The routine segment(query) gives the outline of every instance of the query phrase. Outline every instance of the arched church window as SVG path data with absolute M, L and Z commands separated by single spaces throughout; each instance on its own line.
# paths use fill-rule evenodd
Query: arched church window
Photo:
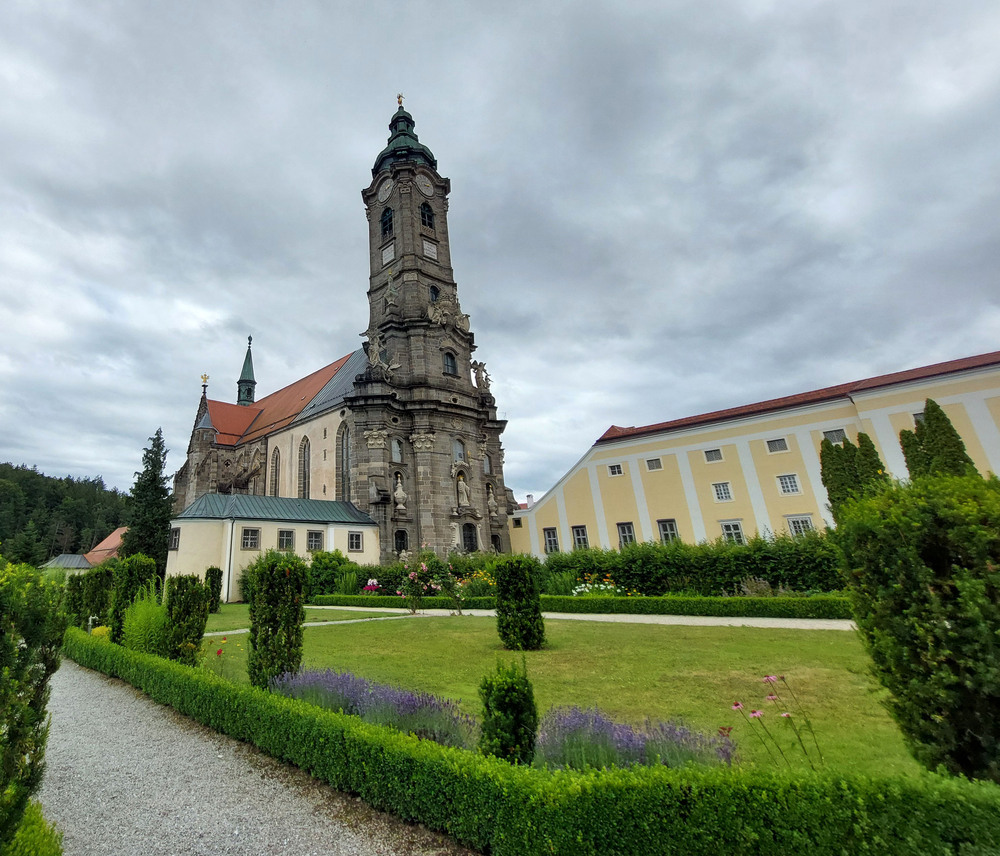
M 490 455 L 486 454 L 488 455 L 484 455 L 483 462 L 483 470 L 485 475 L 490 475 L 492 472 L 492 463 Z
M 421 225 L 430 229 L 434 229 L 434 213 L 430 205 L 426 202 L 421 204 L 420 209 Z
M 310 445 L 308 437 L 303 437 L 299 447 L 298 466 L 298 498 L 310 498 Z
M 455 439 L 453 442 L 453 457 L 454 461 L 465 461 L 465 443 L 460 439 Z
M 271 456 L 270 477 L 270 488 L 269 495 L 277 497 L 279 494 L 280 460 L 279 449 L 274 449 Z
M 477 531 L 475 525 L 471 523 L 464 523 L 462 529 L 462 545 L 465 552 L 469 553 L 476 552 L 479 548 Z
M 454 354 L 450 352 L 445 352 L 443 356 L 443 369 L 445 374 L 453 375 L 457 375 L 457 361 Z
M 440 289 L 436 286 L 432 285 L 429 290 L 430 300 L 432 303 L 437 302 L 440 296 Z
M 338 430 L 337 465 L 337 500 L 351 502 L 351 477 L 352 463 L 350 451 L 350 432 L 347 424 L 342 424 Z
M 391 460 L 395 463 L 402 463 L 403 447 L 402 441 L 398 438 L 393 438 L 391 442 Z
M 383 239 L 393 235 L 393 210 L 387 207 L 383 211 L 380 219 L 381 229 L 381 235 Z

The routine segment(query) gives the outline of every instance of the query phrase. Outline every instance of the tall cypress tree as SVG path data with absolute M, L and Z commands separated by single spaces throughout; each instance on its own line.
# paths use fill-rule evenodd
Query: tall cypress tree
M 820 447 L 821 479 L 827 491 L 834 520 L 838 519 L 839 510 L 843 503 L 857 494 L 858 480 L 856 464 L 857 448 L 846 438 L 839 444 L 835 444 L 825 437 Z
M 908 429 L 904 429 L 900 432 L 899 439 L 907 469 L 912 480 L 929 473 L 929 463 L 922 444 L 916 433 Z
M 923 434 L 923 447 L 929 462 L 929 472 L 936 474 L 965 475 L 975 471 L 974 465 L 967 453 L 964 443 L 948 417 L 940 406 L 930 398 L 925 401 L 924 417 L 922 422 Z
M 856 469 L 858 480 L 858 489 L 859 495 L 869 493 L 879 486 L 888 482 L 889 478 L 884 465 L 869 435 L 863 432 L 858 434 L 858 442 L 856 458 Z
M 143 453 L 143 471 L 135 473 L 136 479 L 129 496 L 128 507 L 128 529 L 123 538 L 119 552 L 122 557 L 141 553 L 155 560 L 158 572 L 162 578 L 165 571 L 169 538 L 169 526 L 172 513 L 172 505 L 164 469 L 167 451 L 164 446 L 162 429 L 158 428 Z

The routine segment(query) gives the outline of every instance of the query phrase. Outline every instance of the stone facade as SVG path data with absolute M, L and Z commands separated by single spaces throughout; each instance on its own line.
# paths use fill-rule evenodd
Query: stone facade
M 253 369 L 249 346 L 238 386 L 238 404 L 210 401 L 204 388 L 186 461 L 175 477 L 175 504 L 177 513 L 205 492 L 289 495 L 350 501 L 379 523 L 382 561 L 426 546 L 443 556 L 454 549 L 510 551 L 507 516 L 516 506 L 503 481 L 503 420 L 499 420 L 486 366 L 472 358 L 476 348 L 468 314 L 462 312 L 452 269 L 447 219 L 450 181 L 439 174 L 434 156 L 414 135 L 412 118 L 401 106 L 391 120 L 389 144 L 377 158 L 369 187 L 362 191 L 368 223 L 370 264 L 369 317 L 363 349 L 255 403 Z

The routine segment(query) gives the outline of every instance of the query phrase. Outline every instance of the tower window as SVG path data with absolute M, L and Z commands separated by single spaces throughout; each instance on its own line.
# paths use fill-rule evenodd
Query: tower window
M 397 438 L 393 438 L 391 442 L 391 460 L 396 463 L 402 463 L 403 449 L 402 441 Z
M 425 202 L 420 205 L 420 211 L 421 225 L 430 229 L 434 229 L 434 213 L 429 204 Z
M 440 289 L 436 286 L 432 285 L 429 290 L 430 302 L 437 302 L 440 296 Z
M 457 375 L 457 363 L 455 355 L 450 352 L 445 352 L 443 356 L 443 369 L 445 374 L 453 375 Z
M 393 210 L 387 207 L 383 211 L 380 219 L 381 229 L 381 235 L 383 239 L 393 235 Z
M 465 443 L 460 439 L 453 439 L 453 460 L 457 462 L 461 461 L 465 462 Z

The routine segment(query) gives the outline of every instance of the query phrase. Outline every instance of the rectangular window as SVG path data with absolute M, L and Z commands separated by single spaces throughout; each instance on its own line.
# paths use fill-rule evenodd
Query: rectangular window
M 679 539 L 679 536 L 676 521 L 675 519 L 662 519 L 657 521 L 658 530 L 661 543 L 667 543 Z
M 608 466 L 609 477 L 619 476 L 623 475 L 623 469 L 621 464 L 617 463 Z
M 589 547 L 589 543 L 586 526 L 572 526 L 572 532 L 574 545 L 574 549 L 585 549 Z
M 800 494 L 800 489 L 796 474 L 784 474 L 777 477 L 778 486 L 782 495 Z
M 348 551 L 353 552 L 361 552 L 363 549 L 363 533 L 359 532 L 348 532 Z
M 180 528 L 172 528 L 170 531 L 169 550 L 179 550 Z
M 523 524 L 523 520 L 520 518 L 513 518 L 512 524 L 514 528 L 522 528 Z
M 556 528 L 543 528 L 544 548 L 545 553 L 554 553 L 559 552 L 558 538 Z
M 919 425 L 924 422 L 925 415 L 924 411 L 913 414 L 913 418 L 915 426 Z
M 767 440 L 767 448 L 769 453 L 784 452 L 788 451 L 788 447 L 786 439 L 784 437 Z
M 321 551 L 323 548 L 323 532 L 312 530 L 307 532 L 307 551 L 312 552 Z
M 241 548 L 245 550 L 256 550 L 260 548 L 260 529 L 256 528 L 244 528 L 242 531 Z
M 738 544 L 745 544 L 745 540 L 743 532 L 741 521 L 722 521 L 721 524 L 723 537 L 727 541 Z
M 723 457 L 721 449 L 709 449 L 704 451 L 705 458 L 706 462 L 718 462 L 723 460 Z
M 278 550 L 292 550 L 294 547 L 294 530 L 278 530 Z
M 832 429 L 834 430 L 824 431 L 823 434 L 824 438 L 829 440 L 831 443 L 836 444 L 843 443 L 846 438 L 846 432 L 844 428 Z
M 723 502 L 732 501 L 733 497 L 730 482 L 722 482 L 712 484 L 715 500 L 717 502 Z
M 786 518 L 790 534 L 794 536 L 798 536 L 814 530 L 811 515 L 799 515 L 795 516 L 790 516 Z
M 618 523 L 617 525 L 619 540 L 619 546 L 622 547 L 635 542 L 635 537 L 634 528 L 632 522 L 627 522 L 623 523 Z
M 662 470 L 663 467 L 661 459 L 659 457 L 655 458 L 647 459 L 646 463 L 648 471 L 653 471 Z

